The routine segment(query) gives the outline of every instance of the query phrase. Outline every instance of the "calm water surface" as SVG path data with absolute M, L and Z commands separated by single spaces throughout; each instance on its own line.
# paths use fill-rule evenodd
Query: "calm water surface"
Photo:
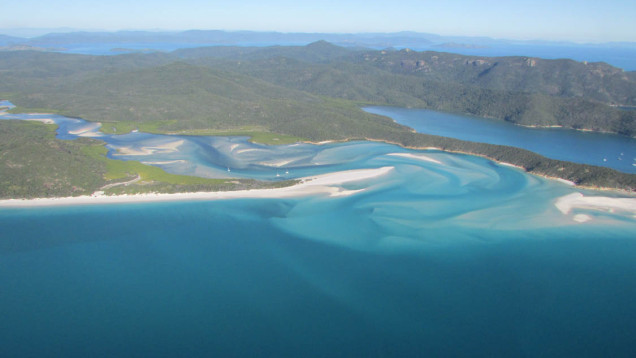
M 514 125 L 505 121 L 419 109 L 410 109 L 391 107 L 368 107 L 364 110 L 372 113 L 390 117 L 399 123 L 412 128 L 419 132 L 470 141 L 512 146 L 529 150 L 550 158 L 586 164 L 609 167 L 627 173 L 636 173 L 636 139 L 618 135 L 586 132 L 555 128 L 531 128 Z

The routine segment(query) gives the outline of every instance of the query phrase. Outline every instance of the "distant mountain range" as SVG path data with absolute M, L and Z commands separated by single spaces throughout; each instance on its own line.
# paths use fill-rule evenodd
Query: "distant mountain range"
M 413 32 L 336 34 L 332 33 L 292 33 L 270 32 L 203 30 L 190 30 L 175 32 L 133 31 L 103 32 L 72 31 L 54 32 L 31 38 L 0 35 L 0 46 L 25 45 L 43 47 L 52 46 L 57 47 L 70 44 L 85 43 L 163 43 L 206 44 L 211 45 L 215 44 L 292 45 L 306 44 L 320 40 L 324 40 L 342 46 L 357 46 L 378 48 L 393 47 L 417 47 L 437 46 L 443 48 L 468 48 L 483 47 L 507 44 L 544 45 L 556 45 L 579 46 L 580 44 L 565 42 L 508 40 L 483 37 L 455 36 L 443 36 L 434 34 Z M 594 46 L 626 46 L 636 47 L 636 43 L 608 43 L 604 44 L 594 44 Z M 0 29 L 0 33 L 13 33 L 8 29 Z

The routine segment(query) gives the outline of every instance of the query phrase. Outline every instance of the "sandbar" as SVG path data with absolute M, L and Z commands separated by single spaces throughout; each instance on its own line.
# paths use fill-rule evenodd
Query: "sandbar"
M 341 184 L 365 180 L 385 175 L 392 171 L 394 167 L 388 166 L 374 169 L 362 169 L 337 172 L 302 178 L 299 184 L 287 187 L 280 188 L 214 192 L 201 192 L 166 194 L 153 193 L 149 194 L 122 195 L 110 196 L 97 192 L 90 196 L 69 197 L 61 198 L 15 199 L 0 200 L 0 207 L 35 207 L 104 204 L 139 203 L 177 201 L 202 201 L 241 198 L 286 198 L 313 195 L 324 195 L 335 197 L 352 195 L 363 191 L 366 189 L 348 190 L 340 187 Z
M 184 140 L 175 141 L 155 146 L 144 146 L 139 149 L 133 149 L 135 148 L 125 146 L 121 147 L 115 147 L 117 151 L 116 155 L 141 156 L 149 155 L 157 153 L 168 153 L 177 152 L 179 147 L 184 143 Z
M 582 194 L 577 192 L 558 198 L 555 203 L 556 208 L 564 214 L 569 214 L 572 209 L 582 209 L 606 211 L 624 211 L 636 215 L 636 198 L 618 198 L 595 196 L 585 196 Z
M 83 137 L 98 137 L 103 135 L 98 131 L 102 124 L 98 122 L 96 123 L 91 123 L 84 126 L 71 131 L 68 131 L 69 134 L 75 135 Z
M 50 118 L 27 118 L 26 121 L 35 121 L 40 122 L 46 124 L 55 124 L 55 122 Z
M 438 164 L 443 164 L 443 163 L 437 160 L 421 154 L 403 153 L 391 153 L 386 155 L 390 156 L 401 157 L 413 159 L 426 161 Z
M 283 160 L 272 162 L 259 162 L 256 164 L 273 167 L 281 167 L 289 164 L 297 160 L 296 158 L 294 158 L 287 160 Z

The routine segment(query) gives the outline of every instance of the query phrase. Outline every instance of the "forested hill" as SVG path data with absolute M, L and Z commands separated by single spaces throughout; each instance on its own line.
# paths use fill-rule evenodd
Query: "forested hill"
M 636 189 L 636 177 L 607 169 L 554 161 L 520 149 L 465 142 L 438 137 L 416 134 L 386 118 L 363 112 L 359 106 L 369 104 L 427 108 L 486 116 L 528 125 L 557 125 L 636 135 L 636 111 L 621 110 L 591 95 L 592 91 L 550 93 L 546 89 L 572 78 L 571 88 L 599 88 L 616 104 L 631 104 L 627 100 L 619 102 L 618 98 L 633 98 L 633 74 L 610 68 L 602 77 L 593 72 L 610 66 L 543 60 L 509 58 L 487 59 L 439 53 L 404 51 L 375 51 L 341 48 L 325 42 L 317 42 L 307 46 L 255 48 L 237 47 L 217 47 L 182 50 L 171 53 L 129 54 L 114 56 L 94 56 L 24 51 L 0 51 L 0 98 L 10 100 L 19 107 L 15 111 L 52 111 L 103 123 L 103 130 L 120 132 L 138 128 L 143 131 L 168 133 L 211 134 L 242 134 L 267 133 L 315 141 L 357 139 L 383 140 L 411 147 L 434 147 L 482 155 L 516 164 L 538 174 L 557 176 L 582 184 Z M 502 63 L 480 76 L 476 67 L 489 65 L 475 62 Z M 515 71 L 526 77 L 525 83 L 536 83 L 519 90 L 522 82 Z M 433 63 L 434 55 L 439 59 L 448 57 L 447 65 Z M 559 76 L 551 74 L 560 65 Z M 429 68 L 419 61 L 431 61 Z
M 330 62 L 369 65 L 395 74 L 412 75 L 432 81 L 462 84 L 503 91 L 536 93 L 561 97 L 578 97 L 607 104 L 630 106 L 636 105 L 636 72 L 628 72 L 601 62 L 595 63 L 579 62 L 567 59 L 551 60 L 527 57 L 481 57 L 429 51 L 419 52 L 407 49 L 401 50 L 382 50 L 378 51 L 349 49 L 333 45 L 323 41 L 319 41 L 303 47 L 272 47 L 268 48 L 218 47 L 178 50 L 173 53 L 183 58 L 221 57 L 235 59 L 252 60 L 265 58 L 282 57 L 313 63 L 323 63 Z
M 569 60 L 549 60 L 515 57 L 488 58 L 465 56 L 438 52 L 349 50 L 338 56 L 325 57 L 311 54 L 322 53 L 339 54 L 338 49 L 346 50 L 330 44 L 319 42 L 300 48 L 289 47 L 256 49 L 218 47 L 177 51 L 173 54 L 189 62 L 244 73 L 283 86 L 332 97 L 389 105 L 427 108 L 495 118 L 525 125 L 547 126 L 558 125 L 570 128 L 612 132 L 633 136 L 636 132 L 636 112 L 622 110 L 619 106 L 632 106 L 636 101 L 636 73 L 624 71 L 602 63 L 585 64 Z
M 61 86 L 66 95 L 74 94 L 71 83 L 84 81 L 76 89 L 85 89 L 90 78 L 181 62 L 226 73 L 240 74 L 294 91 L 300 90 L 316 95 L 382 105 L 426 108 L 495 118 L 525 125 L 547 126 L 558 125 L 571 128 L 611 132 L 632 136 L 636 135 L 636 112 L 620 109 L 636 105 L 636 72 L 626 72 L 603 63 L 582 63 L 570 60 L 546 60 L 534 58 L 510 57 L 487 58 L 436 52 L 355 49 L 341 47 L 322 41 L 303 46 L 241 47 L 210 47 L 178 50 L 172 53 L 135 54 L 99 57 L 23 51 L 0 52 L 0 92 L 21 92 L 20 105 L 41 107 L 47 105 L 44 92 L 36 104 L 34 92 L 43 92 L 46 87 Z M 66 107 L 72 112 L 73 100 Z M 143 87 L 132 92 L 142 94 Z M 112 120 L 121 120 L 122 111 L 120 115 Z
M 353 57 L 352 61 L 365 62 L 382 69 L 401 74 L 414 75 L 431 80 L 473 85 L 483 88 L 516 92 L 528 92 L 563 97 L 578 97 L 603 103 L 618 105 L 636 105 L 636 72 L 628 72 L 601 62 L 597 63 L 577 62 L 569 59 L 549 60 L 525 57 L 477 57 L 435 52 L 418 52 L 407 50 L 399 51 L 378 51 L 369 52 Z

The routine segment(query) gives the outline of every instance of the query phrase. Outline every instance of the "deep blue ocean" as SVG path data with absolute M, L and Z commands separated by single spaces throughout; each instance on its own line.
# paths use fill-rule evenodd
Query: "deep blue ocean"
M 29 208 L 0 208 L 0 357 L 212 356 L 227 357 L 389 357 L 460 356 L 632 357 L 636 355 L 636 211 L 578 206 L 564 212 L 555 205 L 566 196 L 635 200 L 631 194 L 582 190 L 482 158 L 433 150 L 410 150 L 384 143 L 361 142 L 267 146 L 250 143 L 244 137 L 199 137 L 154 135 L 136 132 L 123 135 L 101 135 L 96 124 L 52 115 L 3 115 L 3 119 L 53 119 L 59 126 L 58 137 L 70 140 L 79 136 L 95 136 L 107 142 L 110 158 L 141 161 L 173 172 L 211 177 L 237 177 L 278 180 L 338 172 L 390 167 L 391 171 L 377 177 L 331 186 L 351 195 L 331 196 L 320 194 L 288 199 L 255 199 Z

